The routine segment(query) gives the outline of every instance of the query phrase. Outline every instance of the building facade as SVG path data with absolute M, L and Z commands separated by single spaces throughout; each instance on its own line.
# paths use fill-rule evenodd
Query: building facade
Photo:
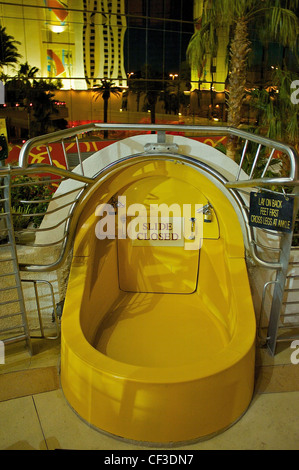
M 102 79 L 110 79 L 118 86 L 127 86 L 128 75 L 141 70 L 145 65 L 149 65 L 164 79 L 169 79 L 169 74 L 179 74 L 182 63 L 186 62 L 186 51 L 188 43 L 194 31 L 193 7 L 198 9 L 197 4 L 202 0 L 32 0 L 28 2 L 24 0 L 4 0 L 0 5 L 0 17 L 1 25 L 6 27 L 7 33 L 19 41 L 18 50 L 22 56 L 20 63 L 26 63 L 39 69 L 38 76 L 62 79 L 64 89 L 81 90 L 91 88 Z M 11 75 L 15 74 L 14 70 L 10 69 L 4 71 Z
M 126 18 L 124 8 L 124 0 L 116 0 L 112 1 L 106 0 L 83 0 L 83 11 L 82 40 L 83 52 L 84 74 L 87 84 L 97 85 L 97 77 L 111 80 L 118 86 L 122 86 L 126 85 L 126 73 L 124 67 L 123 55 L 124 39 L 126 28 Z
M 18 50 L 22 57 L 20 62 L 26 62 L 39 69 L 39 76 L 44 77 L 61 78 L 64 89 L 85 89 L 97 84 L 100 79 L 113 79 L 116 85 L 121 86 L 126 85 L 126 73 L 124 68 L 123 53 L 124 36 L 126 29 L 126 18 L 124 8 L 124 0 L 66 0 L 62 1 L 54 0 L 30 0 L 30 6 L 21 0 L 16 0 L 12 2 L 1 2 L 0 9 L 1 24 L 6 27 L 7 33 L 15 38 L 19 43 Z M 8 69 L 8 74 L 14 74 L 13 70 Z

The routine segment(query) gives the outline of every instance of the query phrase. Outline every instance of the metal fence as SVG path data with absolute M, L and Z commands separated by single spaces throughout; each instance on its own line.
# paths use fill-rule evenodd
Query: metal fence
M 263 291 L 258 333 L 260 338 L 266 342 L 271 353 L 274 355 L 280 329 L 285 327 L 284 309 L 286 292 L 295 289 L 287 286 L 291 279 L 299 279 L 299 263 L 297 272 L 290 273 L 290 257 L 298 236 L 297 226 L 294 221 L 291 232 L 272 231 L 262 228 L 253 227 L 250 223 L 250 193 L 262 191 L 272 194 L 294 198 L 294 217 L 298 210 L 298 157 L 294 149 L 287 145 L 234 128 L 214 126 L 115 124 L 100 124 L 94 123 L 33 138 L 26 142 L 21 149 L 18 167 L 1 167 L 0 175 L 9 175 L 12 181 L 11 191 L 33 187 L 47 188 L 45 197 L 39 197 L 42 191 L 36 190 L 37 197 L 19 199 L 19 213 L 12 206 L 10 209 L 15 225 L 14 235 L 19 245 L 26 245 L 35 250 L 52 250 L 57 259 L 37 263 L 33 261 L 19 262 L 20 272 L 34 273 L 49 272 L 60 268 L 71 251 L 76 227 L 82 209 L 96 189 L 97 181 L 114 169 L 119 168 L 128 162 L 159 158 L 175 160 L 194 165 L 216 178 L 234 200 L 242 217 L 244 241 L 247 251 L 246 256 L 249 264 L 274 271 L 275 279 L 265 283 Z M 94 135 L 105 130 L 136 133 L 152 132 L 157 134 L 157 143 L 145 146 L 144 152 L 118 159 L 91 177 L 84 175 L 84 157 L 80 150 L 80 138 Z M 193 158 L 179 154 L 175 148 L 167 143 L 166 133 L 178 133 L 190 138 L 201 136 L 227 136 L 229 141 L 233 141 L 237 164 L 235 177 L 229 181 L 223 175 L 201 160 L 200 156 Z M 50 164 L 30 164 L 30 152 L 36 146 L 45 146 Z M 65 169 L 55 167 L 50 144 L 55 142 L 61 145 L 65 161 Z M 70 140 L 76 143 L 78 165 L 74 170 L 65 146 Z M 68 180 L 76 181 L 76 187 L 60 194 L 58 189 L 55 193 L 53 188 Z M 265 300 L 271 289 L 272 301 L 269 318 L 264 325 Z M 60 236 L 57 240 L 47 243 L 47 233 L 60 228 Z M 299 320 L 295 311 L 292 316 L 293 322 L 288 324 L 288 328 L 299 329 Z M 52 221 L 59 212 L 59 220 L 49 225 L 43 223 L 47 218 Z M 33 222 L 40 219 L 44 219 L 41 225 Z M 39 177 L 45 174 L 49 175 L 47 179 Z M 42 256 L 37 255 L 35 259 L 43 260 Z M 266 335 L 262 334 L 266 327 Z

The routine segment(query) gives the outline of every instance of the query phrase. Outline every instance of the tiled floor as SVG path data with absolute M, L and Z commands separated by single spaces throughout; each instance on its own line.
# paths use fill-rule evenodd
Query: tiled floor
M 0 365 L 0 392 L 17 378 L 19 387 L 6 390 L 6 394 L 0 396 L 0 450 L 19 450 L 23 449 L 34 450 L 74 449 L 93 450 L 97 449 L 108 450 L 128 450 L 147 449 L 134 444 L 115 439 L 91 428 L 76 415 L 66 402 L 58 381 L 52 380 L 53 370 L 57 372 L 59 368 L 60 345 L 59 341 L 35 340 L 34 346 L 36 354 L 30 357 L 22 345 L 11 345 L 6 357 L 6 365 Z M 299 450 L 299 367 L 290 363 L 291 348 L 285 344 L 274 358 L 268 356 L 266 351 L 258 348 L 257 359 L 257 373 L 256 390 L 251 405 L 243 417 L 231 428 L 211 439 L 191 444 L 180 448 L 192 451 L 196 450 L 237 449 L 272 450 L 276 449 L 291 450 Z M 42 379 L 34 384 L 34 380 L 30 381 L 30 372 L 34 378 L 46 376 L 47 380 Z

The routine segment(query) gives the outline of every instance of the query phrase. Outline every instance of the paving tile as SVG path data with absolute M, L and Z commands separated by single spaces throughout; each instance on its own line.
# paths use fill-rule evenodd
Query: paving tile
M 256 367 L 256 375 L 255 388 L 258 394 L 259 393 L 286 392 L 295 391 L 299 391 L 299 369 L 298 365 L 289 364 L 285 364 L 285 365 L 267 366 Z
M 0 450 L 46 450 L 46 446 L 38 418 L 32 396 L 28 396 L 22 398 L 6 401 L 0 403 Z
M 256 365 L 258 366 L 262 365 L 266 366 L 270 365 L 274 365 L 291 364 L 291 355 L 293 351 L 290 347 L 290 342 L 277 343 L 276 353 L 275 356 L 271 356 L 266 347 L 257 347 L 256 354 Z
M 299 450 L 299 429 L 298 425 L 299 415 L 299 392 L 287 392 L 281 393 L 256 394 L 249 408 L 242 418 L 229 429 L 210 440 L 190 446 L 189 449 L 230 450 Z

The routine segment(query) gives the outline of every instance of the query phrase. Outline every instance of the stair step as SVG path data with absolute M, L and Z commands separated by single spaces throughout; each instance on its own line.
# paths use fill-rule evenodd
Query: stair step
M 19 342 L 27 339 L 27 335 L 26 334 L 23 334 L 9 338 L 6 338 L 2 340 L 5 344 L 11 344 L 9 343 Z
M 19 302 L 22 300 L 18 298 L 19 299 L 14 300 L 10 300 L 2 302 L 0 302 L 0 306 L 3 305 L 5 305 Z
M 16 313 L 8 314 L 1 316 L 0 315 L 0 320 L 6 319 L 12 317 L 20 315 L 22 315 L 22 312 L 18 312 Z M 0 328 L 0 332 L 2 331 Z
M 1 333 L 5 333 L 10 331 L 17 330 L 23 328 L 24 328 L 24 324 L 22 323 L 23 324 L 13 326 L 11 327 L 2 328 L 0 331 Z
M 0 288 L 0 292 L 9 291 L 7 290 L 17 289 L 18 286 L 8 286 L 10 287 Z
M 26 340 L 29 351 L 32 355 L 32 348 L 29 330 L 27 322 L 26 314 L 19 270 L 16 248 L 14 241 L 14 230 L 11 210 L 9 193 L 11 185 L 10 174 L 6 173 L 3 177 L 0 177 L 0 200 L 1 208 L 0 219 L 5 222 L 5 228 L 0 228 L 0 234 L 8 239 L 2 241 L 6 242 L 0 245 L 0 252 L 3 257 L 0 261 L 0 263 L 11 263 L 9 266 L 1 265 L 1 271 L 0 278 L 8 280 L 10 285 L 1 287 L 0 292 L 4 292 L 16 290 L 14 295 L 15 299 L 0 302 L 3 312 L 4 308 L 10 304 L 20 304 L 13 309 L 18 311 L 10 314 L 8 309 L 5 314 L 0 317 L 0 320 L 8 319 L 19 316 L 20 325 L 6 326 L 0 329 L 1 339 L 5 344 Z M 8 279 L 9 275 L 14 277 L 14 282 Z M 2 338 L 3 335 L 11 337 L 8 338 Z
M 12 272 L 8 273 L 4 273 L 0 274 L 0 277 L 2 277 L 15 276 L 16 273 L 15 272 Z

